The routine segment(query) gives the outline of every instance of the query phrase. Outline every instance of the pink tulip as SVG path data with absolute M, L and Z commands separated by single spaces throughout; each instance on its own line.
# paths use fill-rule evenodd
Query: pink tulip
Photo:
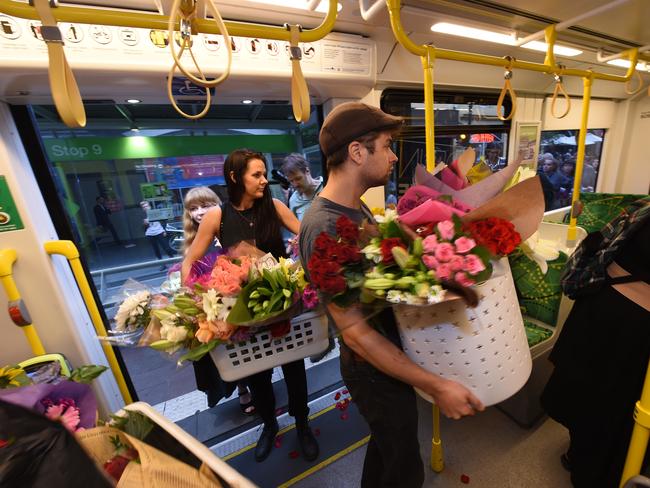
M 439 263 L 435 257 L 430 255 L 422 255 L 422 260 L 427 268 L 429 269 L 433 269 L 435 270 L 439 265 Z
M 436 247 L 434 255 L 437 260 L 441 262 L 448 262 L 455 254 L 453 245 L 449 243 L 441 243 Z
M 465 266 L 464 270 L 472 275 L 476 275 L 485 270 L 486 268 L 484 264 L 481 259 L 477 256 L 473 254 L 470 254 L 465 257 Z
M 455 241 L 456 251 L 459 253 L 464 254 L 468 252 L 476 246 L 476 242 L 473 239 L 462 236 Z
M 441 263 L 435 271 L 436 275 L 439 280 L 447 280 L 451 277 L 452 273 L 452 271 L 450 265 L 445 263 Z
M 465 261 L 463 256 L 456 254 L 449 260 L 449 264 L 452 270 L 455 271 L 459 271 L 463 270 Z
M 446 220 L 438 223 L 437 228 L 439 232 L 442 239 L 447 240 L 452 240 L 454 236 L 455 230 L 454 223 L 450 220 Z
M 438 242 L 437 238 L 435 234 L 432 234 L 423 239 L 423 249 L 425 253 L 433 253 L 438 244 Z
M 454 279 L 457 283 L 461 285 L 461 286 L 468 287 L 474 284 L 474 280 L 470 279 L 464 272 L 457 272 L 454 277 Z

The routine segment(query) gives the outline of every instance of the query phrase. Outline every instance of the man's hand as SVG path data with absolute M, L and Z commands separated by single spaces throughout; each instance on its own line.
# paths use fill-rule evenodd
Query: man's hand
M 448 418 L 459 419 L 464 416 L 473 415 L 477 412 L 483 411 L 485 408 L 480 400 L 464 386 L 454 381 L 444 379 L 437 377 L 435 386 L 424 392 L 431 395 L 443 414 Z

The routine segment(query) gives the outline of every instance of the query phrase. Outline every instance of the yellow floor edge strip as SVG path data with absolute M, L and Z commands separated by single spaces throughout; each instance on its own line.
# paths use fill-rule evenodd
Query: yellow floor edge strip
M 286 482 L 278 486 L 278 488 L 286 488 L 296 483 L 331 464 L 346 455 L 367 443 L 370 438 L 370 434 L 364 438 L 325 460 Z
M 223 461 L 227 461 L 255 447 L 257 442 L 255 442 L 222 458 Z M 336 405 L 330 405 L 330 406 L 308 417 L 312 420 L 330 411 L 336 407 Z M 278 431 L 278 435 L 281 435 L 295 428 L 295 424 L 292 424 Z

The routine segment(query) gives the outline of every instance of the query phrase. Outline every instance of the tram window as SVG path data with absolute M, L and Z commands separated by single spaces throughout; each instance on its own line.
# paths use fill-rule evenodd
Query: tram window
M 570 205 L 572 199 L 574 182 L 574 175 L 576 166 L 578 130 L 569 130 L 567 131 L 542 131 L 537 170 L 540 176 L 544 190 L 546 211 L 552 210 Z M 605 129 L 589 129 L 586 136 L 584 161 L 581 182 L 581 192 L 594 192 L 596 188 L 605 133 Z
M 493 94 L 457 93 L 436 92 L 434 106 L 435 134 L 435 163 L 450 164 L 469 147 L 475 148 L 476 156 L 475 164 L 484 164 L 493 172 L 503 169 L 507 164 L 510 122 L 500 120 L 497 116 L 497 104 L 498 96 Z M 381 106 L 386 112 L 404 117 L 406 125 L 400 136 L 395 142 L 395 151 L 398 157 L 393 174 L 385 189 L 387 205 L 394 204 L 412 184 L 416 164 L 424 164 L 426 160 L 425 154 L 424 107 L 422 91 L 400 90 L 386 90 L 382 96 Z M 507 100 L 504 105 L 504 113 L 509 113 L 510 107 Z
M 129 277 L 154 290 L 166 280 L 169 270 L 180 262 L 183 244 L 183 199 L 189 189 L 198 186 L 209 186 L 225 201 L 226 194 L 223 166 L 227 154 L 236 147 L 247 147 L 264 153 L 273 196 L 287 201 L 287 191 L 273 178 L 272 169 L 279 170 L 286 156 L 295 152 L 302 153 L 309 162 L 312 176 L 323 175 L 323 162 L 318 141 L 322 112 L 319 107 L 313 107 L 311 120 L 301 125 L 295 122 L 289 102 L 242 105 L 216 105 L 199 123 L 183 119 L 168 105 L 131 105 L 128 109 L 108 101 L 86 104 L 87 124 L 84 129 L 70 129 L 59 122 L 53 106 L 32 106 L 35 127 L 41 138 L 50 175 L 65 210 L 68 227 L 61 235 L 71 235 L 90 272 L 89 281 L 94 284 L 108 318 L 113 318 L 117 304 L 123 299 L 122 288 Z M 118 350 L 139 399 L 155 405 L 192 392 L 195 386 L 192 368 L 177 368 L 175 361 L 147 348 L 122 349 Z M 165 234 L 156 247 L 146 235 L 145 221 L 159 223 Z M 241 364 L 251 359 L 239 359 L 233 350 L 231 359 Z M 146 214 L 139 202 L 146 200 L 149 204 Z M 260 343 L 253 350 L 253 354 L 262 354 Z M 268 336 L 258 340 L 269 342 Z M 283 348 L 283 341 L 276 341 Z

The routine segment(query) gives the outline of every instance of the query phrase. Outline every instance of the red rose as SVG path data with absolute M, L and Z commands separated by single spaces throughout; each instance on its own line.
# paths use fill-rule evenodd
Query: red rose
M 332 276 L 330 275 L 323 280 L 322 286 L 321 290 L 325 293 L 331 295 L 335 295 L 341 293 L 345 291 L 347 286 L 345 279 L 342 275 L 338 275 Z
M 394 263 L 394 259 L 392 253 L 392 248 L 398 246 L 407 249 L 406 245 L 403 242 L 400 238 L 387 238 L 382 241 L 380 246 L 382 255 L 382 262 L 385 264 L 390 264 Z
M 356 242 L 359 237 L 359 229 L 357 225 L 351 220 L 347 216 L 342 216 L 337 219 L 336 225 L 336 232 L 339 237 L 343 240 L 349 242 Z
M 320 257 L 324 258 L 328 258 L 333 247 L 337 246 L 337 241 L 331 236 L 324 232 L 323 232 L 314 240 L 314 254 Z
M 356 246 L 352 245 L 340 244 L 337 250 L 337 262 L 341 264 L 358 263 L 361 259 L 360 249 Z
M 501 256 L 509 254 L 514 251 L 515 247 L 521 243 L 521 238 L 511 222 L 495 217 L 492 217 L 478 221 L 469 223 L 464 226 L 464 230 L 470 233 L 479 245 L 486 247 L 494 256 Z

